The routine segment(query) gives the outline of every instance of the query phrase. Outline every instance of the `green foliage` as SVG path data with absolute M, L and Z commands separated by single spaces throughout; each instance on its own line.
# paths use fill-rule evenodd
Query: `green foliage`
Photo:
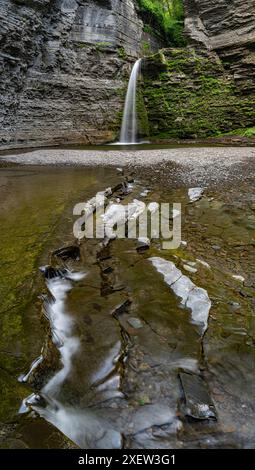
M 185 45 L 185 39 L 183 35 L 184 13 L 183 0 L 137 0 L 139 7 L 145 23 L 145 31 L 151 32 L 152 31 L 157 31 L 168 44 L 174 46 L 181 46 Z
M 119 58 L 120 58 L 124 60 L 127 58 L 127 54 L 124 47 L 119 47 L 117 53 L 118 51 L 118 54 Z
M 107 48 L 111 47 L 112 44 L 109 42 L 97 42 L 95 48 L 96 46 L 96 49 L 100 51 L 104 51 Z
M 220 134 L 223 135 L 232 136 L 249 137 L 254 137 L 255 135 L 255 127 L 250 127 L 248 128 L 244 128 L 236 129 L 224 134 Z
M 255 136 L 255 127 L 250 127 L 252 128 L 243 129 L 239 130 L 241 131 L 240 134 L 241 135 L 243 135 L 245 137 L 251 137 Z
M 149 43 L 144 41 L 141 46 L 143 56 L 147 56 L 150 54 L 151 48 L 150 50 L 150 45 Z
M 80 49 L 87 48 L 89 47 L 87 43 L 80 42 L 76 42 L 76 47 Z

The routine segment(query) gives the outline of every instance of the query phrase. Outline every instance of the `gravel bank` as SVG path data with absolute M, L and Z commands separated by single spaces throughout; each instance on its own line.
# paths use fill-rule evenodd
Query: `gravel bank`
M 221 181 L 234 180 L 243 180 L 255 174 L 255 147 L 202 147 L 196 148 L 159 149 L 122 151 L 124 150 L 108 150 L 110 151 L 96 150 L 56 149 L 42 149 L 24 153 L 16 153 L 0 156 L 0 162 L 18 163 L 24 165 L 95 166 L 103 166 L 130 167 L 136 169 L 141 172 L 142 168 L 146 171 L 156 170 L 165 178 L 175 179 L 184 184 L 196 184 L 217 183 Z

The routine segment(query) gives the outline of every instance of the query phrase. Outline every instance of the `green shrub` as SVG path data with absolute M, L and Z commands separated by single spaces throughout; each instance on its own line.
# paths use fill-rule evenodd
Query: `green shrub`
M 119 47 L 118 50 L 118 54 L 119 58 L 125 60 L 127 58 L 127 54 L 124 47 Z

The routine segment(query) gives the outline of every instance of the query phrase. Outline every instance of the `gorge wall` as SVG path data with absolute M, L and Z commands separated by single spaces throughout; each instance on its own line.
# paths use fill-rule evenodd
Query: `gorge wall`
M 252 133 L 255 121 L 255 94 L 251 89 L 247 93 L 247 88 L 236 84 L 233 73 L 225 70 L 222 62 L 214 52 L 192 47 L 188 47 L 184 49 L 169 49 L 161 50 L 160 53 L 146 59 L 144 63 L 144 78 L 143 93 L 147 109 L 149 124 L 149 131 L 152 140 L 158 140 L 176 138 L 197 139 L 195 138 L 218 137 L 231 132 L 241 135 Z
M 210 3 L 206 0 L 184 0 L 185 12 L 185 31 L 188 41 L 188 47 L 184 49 L 168 49 L 153 58 L 147 60 L 144 66 L 145 83 L 144 88 L 144 95 L 146 100 L 151 133 L 156 139 L 179 138 L 190 138 L 216 136 L 231 132 L 243 135 L 255 135 L 255 10 L 255 0 L 216 0 Z
M 143 24 L 137 13 L 134 0 L 2 0 L 0 4 L 1 25 L 0 30 L 0 64 L 1 72 L 0 95 L 0 145 L 2 149 L 6 148 L 74 143 L 96 143 L 110 141 L 115 138 L 119 128 L 119 119 L 123 104 L 123 95 L 131 64 L 140 55 L 144 40 L 155 51 L 159 46 L 155 38 L 143 32 Z
M 214 0 L 213 4 L 205 0 L 184 0 L 186 12 L 185 28 L 190 40 L 196 43 L 203 45 L 210 50 L 216 51 L 222 60 L 225 67 L 232 72 L 236 83 L 250 90 L 255 90 L 254 78 L 255 74 L 254 70 L 255 62 L 255 0 Z
M 150 50 L 156 52 L 165 45 L 155 35 L 146 33 L 136 0 L 0 0 L 0 68 L 1 72 L 0 91 L 0 149 L 76 143 L 102 143 L 114 140 L 118 135 L 127 81 L 133 61 Z M 143 114 L 144 125 L 155 138 L 188 137 L 206 137 L 239 129 L 254 127 L 255 91 L 254 71 L 255 59 L 255 0 L 216 0 L 211 4 L 206 0 L 184 0 L 185 14 L 185 31 L 189 46 L 178 49 L 168 49 L 145 60 L 143 93 L 149 118 Z

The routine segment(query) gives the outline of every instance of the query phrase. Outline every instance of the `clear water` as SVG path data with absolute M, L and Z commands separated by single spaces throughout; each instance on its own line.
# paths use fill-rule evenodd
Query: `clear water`
M 1 341 L 0 345 L 1 419 L 0 447 L 60 447 L 77 446 L 91 448 L 120 447 L 124 439 L 127 448 L 151 448 L 252 447 L 254 442 L 254 408 L 253 404 L 255 363 L 254 280 L 254 257 L 255 205 L 250 203 L 255 189 L 248 183 L 227 190 L 224 186 L 206 190 L 202 199 L 191 204 L 185 187 L 174 190 L 169 186 L 164 188 L 141 176 L 125 200 L 141 199 L 146 202 L 179 201 L 183 204 L 183 239 L 188 243 L 173 252 L 162 249 L 156 240 L 146 252 L 138 253 L 133 240 L 116 240 L 102 251 L 95 239 L 81 243 L 81 260 L 70 263 L 70 270 L 87 274 L 69 281 L 60 280 L 47 285 L 38 270 L 39 266 L 49 264 L 52 250 L 73 243 L 72 227 L 74 220 L 72 210 L 75 203 L 88 200 L 100 191 L 119 182 L 121 178 L 115 169 L 17 167 L 0 168 L 0 224 L 1 263 L 0 268 Z M 150 257 L 160 257 L 175 264 L 195 285 L 205 289 L 212 303 L 206 335 L 202 338 L 198 325 L 192 321 L 192 312 L 180 305 L 180 300 L 150 262 Z M 217 421 L 191 422 L 181 415 L 179 408 L 180 386 L 178 375 L 181 370 L 204 376 L 219 417 Z M 53 307 L 57 329 L 66 345 L 62 359 L 57 346 L 52 343 L 48 322 L 43 319 L 41 293 L 53 292 L 56 301 Z M 22 403 L 31 394 L 27 408 L 26 413 L 18 414 Z M 192 273 L 184 269 L 190 263 L 197 271 Z M 36 399 L 36 393 L 44 395 L 44 404 Z M 245 283 L 235 279 L 233 275 L 245 276 Z M 18 381 L 30 371 L 28 382 Z M 33 363 L 42 354 L 45 359 Z M 128 300 L 125 308 L 118 309 Z

